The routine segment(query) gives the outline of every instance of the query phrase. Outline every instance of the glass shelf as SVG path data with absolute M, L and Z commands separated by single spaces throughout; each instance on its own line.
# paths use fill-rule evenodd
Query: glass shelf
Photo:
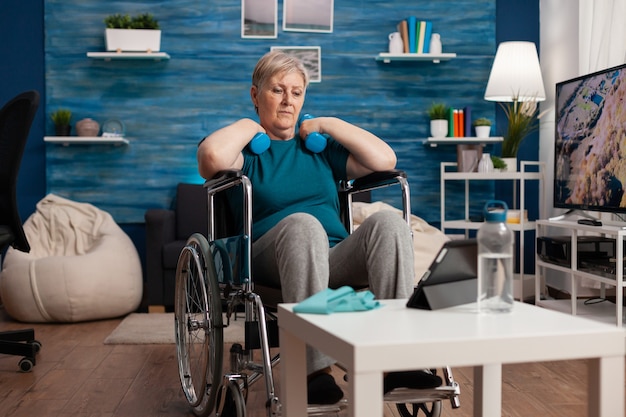
M 385 63 L 389 63 L 392 61 L 431 61 L 434 63 L 438 63 L 441 61 L 446 61 L 452 59 L 456 57 L 456 53 L 428 54 L 406 53 L 398 54 L 384 53 L 380 53 L 374 58 L 378 61 L 381 61 Z
M 474 137 L 448 137 L 436 138 L 430 137 L 423 141 L 424 145 L 430 145 L 431 147 L 435 147 L 439 145 L 447 145 L 470 144 L 486 144 L 499 143 L 503 141 L 503 137 L 488 137 L 484 138 Z
M 96 145 L 125 145 L 129 144 L 129 140 L 124 137 L 104 137 L 100 136 L 96 137 L 78 136 L 44 136 L 44 142 L 59 144 L 66 146 L 73 145 L 98 144 Z
M 164 52 L 87 52 L 87 57 L 94 59 L 101 59 L 106 61 L 115 60 L 153 60 L 157 61 L 170 59 L 170 55 Z

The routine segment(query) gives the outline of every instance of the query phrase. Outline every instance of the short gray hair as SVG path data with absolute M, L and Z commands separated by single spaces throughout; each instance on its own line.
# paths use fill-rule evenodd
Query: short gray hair
M 305 88 L 308 87 L 309 81 L 309 76 L 307 71 L 303 64 L 299 59 L 280 50 L 274 50 L 267 53 L 258 60 L 252 75 L 252 84 L 258 88 L 261 89 L 267 80 L 277 74 L 285 72 L 285 73 L 298 72 L 303 78 Z

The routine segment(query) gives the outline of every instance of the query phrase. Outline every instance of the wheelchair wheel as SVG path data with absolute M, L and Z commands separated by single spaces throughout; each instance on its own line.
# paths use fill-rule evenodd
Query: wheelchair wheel
M 246 417 L 246 400 L 236 380 L 230 380 L 227 385 L 223 386 L 218 395 L 216 406 L 216 416 L 223 417 Z M 222 400 L 222 395 L 225 398 Z
M 206 238 L 200 234 L 194 234 L 189 238 L 178 259 L 176 275 L 175 300 L 175 330 L 179 375 L 183 391 L 195 414 L 202 417 L 207 416 L 215 407 L 217 393 L 222 382 L 223 348 L 223 327 L 220 294 L 213 261 Z
M 442 407 L 442 400 L 437 400 L 430 403 L 416 403 L 396 404 L 396 407 L 401 417 L 416 417 L 420 416 L 429 417 L 438 417 L 441 415 Z

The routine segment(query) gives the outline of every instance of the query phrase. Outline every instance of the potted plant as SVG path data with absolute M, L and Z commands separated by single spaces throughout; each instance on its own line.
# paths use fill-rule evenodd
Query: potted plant
M 115 14 L 107 16 L 104 20 L 106 26 L 105 35 L 106 50 L 121 52 L 125 51 L 156 52 L 160 51 L 161 33 L 158 22 L 149 12 L 131 17 L 127 14 Z
M 69 136 L 71 129 L 70 122 L 72 114 L 70 110 L 61 108 L 51 114 L 51 118 L 55 126 L 55 132 L 56 136 Z
M 501 158 L 497 156 L 493 155 L 491 155 L 491 159 L 493 166 L 495 170 L 502 171 L 506 170 L 507 166 L 506 162 Z
M 477 137 L 481 138 L 485 138 L 489 137 L 490 133 L 491 126 L 491 122 L 489 119 L 485 118 L 478 118 L 473 121 L 473 125 L 475 130 L 476 136 Z
M 503 137 L 501 157 L 506 161 L 508 171 L 515 171 L 517 168 L 517 154 L 522 141 L 531 133 L 538 129 L 539 125 L 538 120 L 541 115 L 538 115 L 538 109 L 536 100 L 528 101 L 515 101 L 506 104 L 502 103 L 501 104 L 506 116 L 508 123 L 507 130 Z
M 431 137 L 438 138 L 444 137 L 448 135 L 448 122 L 447 118 L 448 114 L 448 107 L 443 103 L 433 103 L 428 109 L 428 115 L 430 119 L 430 127 Z

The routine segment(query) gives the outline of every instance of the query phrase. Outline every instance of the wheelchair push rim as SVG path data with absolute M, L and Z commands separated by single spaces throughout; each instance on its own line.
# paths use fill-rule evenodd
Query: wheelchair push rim
M 188 240 L 179 257 L 176 274 L 175 303 L 175 333 L 179 373 L 182 389 L 188 402 L 197 416 L 206 416 L 214 409 L 218 390 L 222 381 L 223 343 L 223 327 L 220 295 L 213 260 L 210 255 L 208 241 L 200 234 L 194 234 Z

